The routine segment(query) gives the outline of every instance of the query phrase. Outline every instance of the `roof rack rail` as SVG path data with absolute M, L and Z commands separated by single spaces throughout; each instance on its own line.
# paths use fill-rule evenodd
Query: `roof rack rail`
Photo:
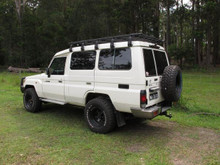
M 109 43 L 110 43 L 112 49 L 113 47 L 114 49 L 114 42 L 119 42 L 128 41 L 128 47 L 131 47 L 132 45 L 132 41 L 145 41 L 153 43 L 156 45 L 162 45 L 163 43 L 163 41 L 151 36 L 146 35 L 141 33 L 133 33 L 131 34 L 121 35 L 109 37 L 106 37 L 94 39 L 85 40 L 73 42 L 68 43 L 70 44 L 70 52 L 71 52 L 73 47 L 77 47 L 77 46 L 81 47 L 82 52 L 84 50 L 84 46 L 89 45 L 95 45 L 95 49 L 98 49 L 98 44 Z

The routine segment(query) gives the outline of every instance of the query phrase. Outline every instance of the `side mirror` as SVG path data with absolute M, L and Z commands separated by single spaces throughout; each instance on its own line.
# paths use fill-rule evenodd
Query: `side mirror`
M 48 68 L 46 68 L 46 73 L 48 76 L 48 78 L 51 76 L 50 69 Z

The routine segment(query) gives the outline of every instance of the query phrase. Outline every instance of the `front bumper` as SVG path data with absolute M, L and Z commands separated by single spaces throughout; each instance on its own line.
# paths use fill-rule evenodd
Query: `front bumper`
M 171 106 L 164 106 L 157 105 L 147 108 L 144 109 L 140 108 L 131 108 L 131 110 L 132 114 L 136 117 L 143 118 L 151 119 L 167 111 L 167 110 L 171 108 Z
M 25 78 L 24 76 L 22 79 L 21 77 L 20 89 L 22 93 L 24 93 L 25 87 L 23 85 Z
M 20 85 L 20 89 L 22 93 L 24 93 L 25 87 L 21 86 Z

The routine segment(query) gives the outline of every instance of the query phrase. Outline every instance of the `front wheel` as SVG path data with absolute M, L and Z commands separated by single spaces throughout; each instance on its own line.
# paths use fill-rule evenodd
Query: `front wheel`
M 85 114 L 84 112 L 85 118 L 85 119 L 89 127 L 93 132 L 100 133 L 107 133 L 111 131 L 115 128 L 116 124 L 116 120 L 114 112 L 114 108 L 112 104 L 109 100 L 102 98 L 96 98 L 88 102 L 85 108 Z
M 41 103 L 42 104 L 38 97 L 34 88 L 29 88 L 25 90 L 24 93 L 23 100 L 24 106 L 27 111 L 32 112 L 34 113 L 39 111 L 41 107 Z

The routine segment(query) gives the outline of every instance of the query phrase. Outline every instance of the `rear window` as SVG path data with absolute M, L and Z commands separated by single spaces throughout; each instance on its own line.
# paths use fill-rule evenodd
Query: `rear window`
M 116 48 L 118 49 L 113 49 L 101 50 L 99 60 L 99 69 L 102 70 L 127 70 L 131 69 L 131 53 L 130 48 Z
M 165 52 L 158 51 L 154 50 L 154 53 L 156 62 L 158 75 L 162 75 L 164 70 L 167 65 L 168 67 L 168 65 Z
M 152 50 L 143 49 L 144 61 L 145 66 L 145 70 L 146 76 L 156 76 L 156 72 L 155 65 L 153 57 Z

